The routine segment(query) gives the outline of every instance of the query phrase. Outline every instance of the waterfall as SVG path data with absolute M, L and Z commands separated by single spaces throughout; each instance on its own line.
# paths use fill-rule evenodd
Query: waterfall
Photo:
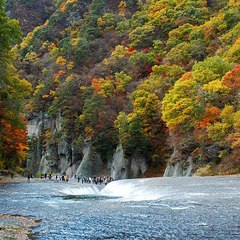
M 61 190 L 60 192 L 67 196 L 73 196 L 93 198 L 99 197 L 100 198 L 118 198 L 122 201 L 135 201 L 152 200 L 156 200 L 161 198 L 165 195 L 163 191 L 159 192 L 157 188 L 159 187 L 155 184 L 153 184 L 152 179 L 129 179 L 116 181 L 110 183 L 101 190 L 101 187 L 96 185 L 92 185 L 76 187 L 69 187 Z
M 77 188 L 77 187 L 70 188 L 66 188 L 60 191 L 63 193 L 67 195 L 96 195 L 100 194 L 100 188 L 94 185 L 95 186 L 90 185 L 92 186 L 82 186 Z

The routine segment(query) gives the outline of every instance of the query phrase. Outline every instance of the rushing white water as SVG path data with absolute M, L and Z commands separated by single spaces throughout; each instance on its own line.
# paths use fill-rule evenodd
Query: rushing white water
M 64 188 L 61 192 L 67 195 L 96 195 L 100 194 L 100 191 L 98 187 L 96 186 L 92 186 L 92 185 L 90 186 L 86 186 L 78 188 L 76 187 L 72 187 Z
M 159 199 L 165 195 L 163 190 L 161 191 L 156 191 L 156 189 L 149 179 L 136 179 L 132 180 L 123 180 L 115 181 L 110 183 L 105 187 L 101 190 L 100 186 L 93 185 L 89 185 L 77 187 L 68 186 L 68 188 L 65 188 L 59 191 L 67 195 L 76 196 L 87 196 L 91 197 L 91 195 L 95 197 L 97 196 L 102 197 L 121 198 L 121 201 L 136 201 L 151 200 L 155 200 Z
M 152 200 L 156 200 L 162 197 L 163 196 L 163 192 L 156 192 L 153 188 L 149 188 L 148 184 L 145 183 L 147 183 L 147 179 L 143 180 L 122 180 L 113 182 L 107 185 L 101 192 L 101 194 L 107 196 L 120 197 L 123 199 L 121 200 L 130 201 L 135 201 Z
M 93 185 L 70 185 L 69 186 L 58 190 L 65 195 L 70 196 L 97 198 L 97 197 L 116 198 L 122 201 L 142 201 L 174 199 L 176 200 L 185 198 L 184 199 L 188 200 L 195 196 L 199 198 L 210 195 L 210 193 L 205 191 L 205 190 L 200 183 L 201 178 L 191 178 L 191 180 L 187 177 L 181 179 L 182 186 L 174 185 L 178 180 L 178 178 L 160 178 L 138 179 L 132 179 L 120 180 L 109 183 L 107 186 Z M 183 191 L 182 188 L 188 188 L 188 191 Z M 197 192 L 191 190 L 193 189 L 198 189 Z M 227 196 L 231 198 L 233 193 Z

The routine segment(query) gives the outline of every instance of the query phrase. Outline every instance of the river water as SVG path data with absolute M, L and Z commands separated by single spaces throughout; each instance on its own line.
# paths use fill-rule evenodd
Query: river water
M 124 180 L 116 181 L 109 184 L 100 192 L 98 186 L 83 185 L 73 180 L 69 182 L 44 181 L 35 183 L 27 183 L 0 185 L 0 213 L 5 214 L 20 215 L 34 218 L 40 220 L 39 225 L 32 230 L 36 239 L 51 240 L 75 240 L 79 239 L 88 240 L 101 240 L 110 239 L 129 240 L 133 239 L 150 240 L 172 240 L 176 239 L 191 240 L 199 239 L 240 240 L 240 177 L 193 177 L 191 178 L 159 178 Z

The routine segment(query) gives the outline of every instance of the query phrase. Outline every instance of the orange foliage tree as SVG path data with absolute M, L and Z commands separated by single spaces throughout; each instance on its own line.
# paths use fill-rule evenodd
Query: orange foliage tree
M 17 41 L 20 36 L 20 32 L 18 24 L 16 20 L 10 20 L 6 15 L 3 1 L 0 1 L 0 34 L 1 38 L 0 45 L 0 94 L 0 168 L 12 168 L 16 166 L 16 164 L 21 164 L 26 156 L 26 151 L 28 148 L 26 130 L 26 125 L 22 117 L 22 104 L 27 92 L 29 92 L 31 88 L 30 84 L 24 80 L 20 80 L 12 63 L 13 58 L 10 52 L 13 43 Z

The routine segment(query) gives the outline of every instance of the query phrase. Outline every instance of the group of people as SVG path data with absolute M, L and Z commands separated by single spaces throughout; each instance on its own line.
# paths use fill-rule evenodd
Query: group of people
M 45 179 L 49 178 L 47 179 L 52 179 L 52 174 L 51 172 L 48 176 L 45 172 L 45 174 L 42 174 L 40 178 L 43 179 L 43 178 Z
M 88 177 L 83 176 L 85 177 L 80 178 L 82 177 L 78 177 L 78 182 L 86 183 L 97 184 L 101 184 L 99 185 L 103 184 L 107 185 L 110 182 L 114 181 L 112 177 L 106 176 L 96 177 L 98 176 Z M 76 174 L 75 177 L 76 179 Z
M 79 182 L 77 183 L 82 183 L 97 184 L 95 185 L 100 184 L 98 185 L 104 184 L 106 185 L 115 180 L 111 177 L 107 176 L 103 176 L 97 177 L 98 176 L 89 177 L 83 176 L 83 177 L 75 175 L 74 176 L 74 180 L 75 179 Z M 64 181 L 68 182 L 70 179 L 68 175 L 59 175 L 61 176 L 56 175 L 55 178 L 55 179 L 60 181 Z M 53 178 L 52 173 L 48 174 L 45 174 L 41 175 L 41 179 L 51 179 Z

